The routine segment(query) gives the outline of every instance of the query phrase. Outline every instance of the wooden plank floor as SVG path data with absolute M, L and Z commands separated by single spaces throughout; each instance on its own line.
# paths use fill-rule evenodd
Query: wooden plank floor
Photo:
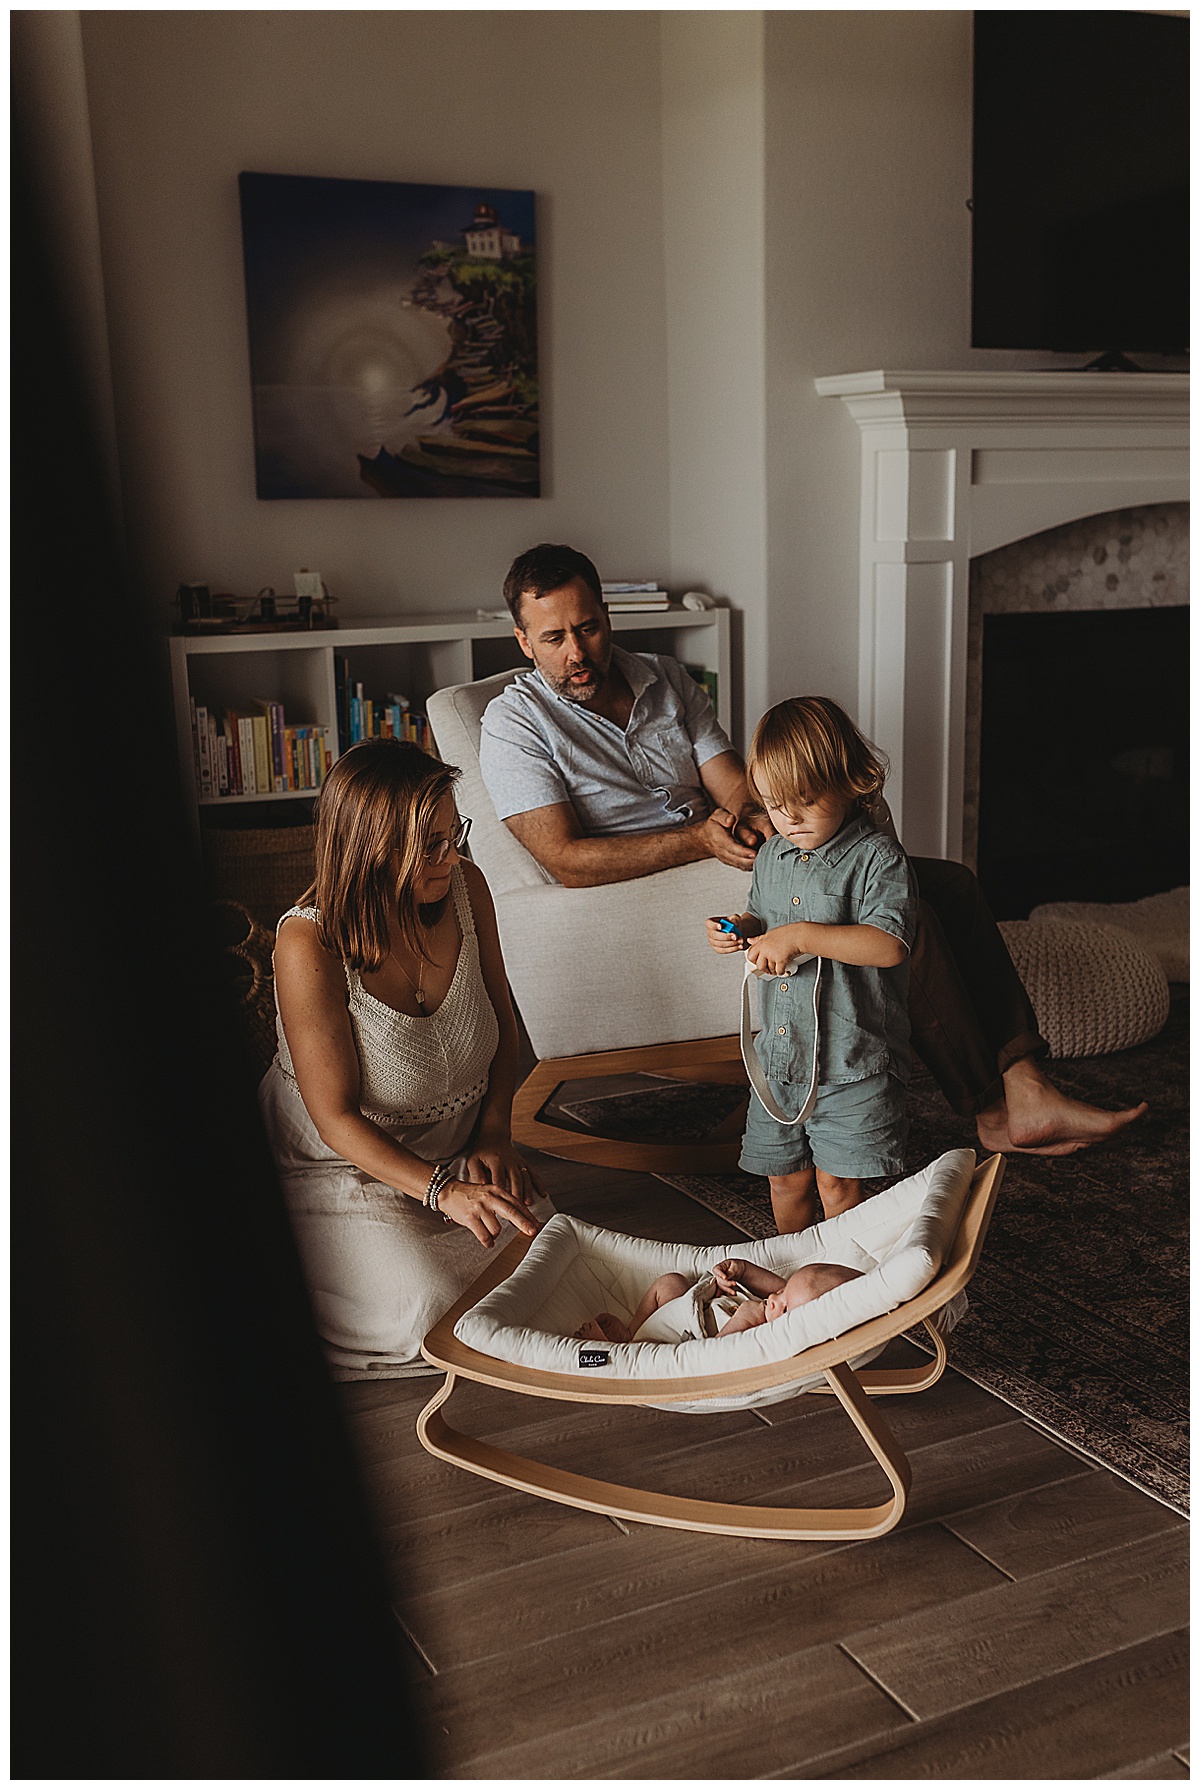
M 875 1542 L 797 1543 L 731 1539 L 619 1523 L 501 1488 L 430 1458 L 415 1441 L 414 1418 L 440 1382 L 436 1378 L 347 1385 L 340 1389 L 378 1517 L 433 1770 L 446 1778 L 1187 1778 L 1187 1525 L 1174 1513 L 1025 1421 L 1009 1407 L 951 1371 L 930 1393 L 888 1401 L 888 1416 L 913 1465 L 913 1494 L 899 1529 Z M 884 1479 L 834 1400 L 807 1396 L 762 1412 L 707 1417 L 561 1404 L 461 1385 L 452 1402 L 455 1424 L 547 1462 L 663 1490 L 749 1502 L 868 1503 L 882 1495 Z M 559 1209 L 634 1235 L 736 1245 L 741 1233 L 653 1178 L 542 1158 L 536 1164 Z

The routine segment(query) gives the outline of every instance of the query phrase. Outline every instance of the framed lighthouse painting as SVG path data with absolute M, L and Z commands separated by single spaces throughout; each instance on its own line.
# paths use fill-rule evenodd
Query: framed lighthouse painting
M 531 191 L 244 173 L 239 176 L 248 319 L 257 495 L 260 499 L 446 497 L 535 497 L 540 496 L 534 195 Z

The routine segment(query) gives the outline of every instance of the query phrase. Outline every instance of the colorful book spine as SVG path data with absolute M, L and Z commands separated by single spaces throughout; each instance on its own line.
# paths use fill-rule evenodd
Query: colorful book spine
M 240 743 L 237 725 L 237 716 L 230 711 L 226 711 L 223 717 L 223 726 L 227 743 L 227 761 L 229 765 L 229 774 L 230 794 L 240 796 L 244 791 L 240 752 Z
M 197 711 L 197 705 L 194 698 L 189 698 L 194 760 L 195 786 L 198 793 L 201 785 L 201 773 Z
M 267 717 L 261 713 L 251 718 L 253 732 L 256 782 L 258 794 L 271 793 L 273 789 L 273 782 L 270 735 Z
M 282 745 L 284 722 L 283 706 L 279 701 L 257 697 L 256 705 L 265 721 L 268 739 L 268 766 L 269 780 L 267 787 L 275 791 L 286 790 Z
M 212 770 L 210 751 L 210 739 L 208 723 L 208 710 L 206 705 L 197 705 L 196 714 L 196 729 L 199 771 L 199 789 L 202 797 L 213 795 Z
M 243 793 L 248 795 L 260 793 L 258 789 L 253 720 L 251 716 L 238 714 L 237 720 L 243 787 Z
M 715 710 L 718 702 L 718 673 L 706 667 L 693 664 L 685 664 L 684 668 L 696 682 L 704 688 Z
M 349 706 L 350 694 L 349 659 L 345 654 L 334 654 L 335 696 L 338 745 L 339 752 L 344 752 L 351 743 Z
M 212 793 L 215 797 L 220 794 L 217 757 L 217 736 L 218 732 L 215 712 L 210 709 L 208 713 L 207 724 L 209 751 L 209 762 L 212 787 Z

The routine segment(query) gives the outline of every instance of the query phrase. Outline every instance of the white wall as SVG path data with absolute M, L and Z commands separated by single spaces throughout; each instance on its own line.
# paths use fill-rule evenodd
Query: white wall
M 859 434 L 840 400 L 818 398 L 811 382 L 820 375 L 872 369 L 1049 369 L 1079 366 L 1082 357 L 970 348 L 971 13 L 965 9 L 914 12 L 777 11 L 765 13 L 766 329 L 768 580 L 767 702 L 798 692 L 825 693 L 857 708 Z
M 663 14 L 663 203 L 669 407 L 671 574 L 676 586 L 696 585 L 727 598 L 740 614 L 740 646 L 744 672 L 744 714 L 735 716 L 736 732 L 755 719 L 767 701 L 765 679 L 768 592 L 766 555 L 763 20 L 758 12 Z
M 815 396 L 815 376 L 864 369 L 1077 365 L 1077 358 L 975 351 L 969 347 L 970 12 L 773 11 L 769 12 L 87 12 L 81 16 L 122 469 L 134 569 L 164 618 L 181 578 L 250 593 L 302 564 L 320 568 L 349 614 L 493 604 L 511 555 L 538 539 L 568 539 L 592 553 L 606 576 L 654 575 L 727 595 L 742 617 L 746 720 L 788 693 L 822 690 L 856 706 L 858 434 L 840 402 Z M 240 170 L 529 187 L 539 193 L 545 499 L 258 502 L 255 496 L 236 175 Z M 86 110 L 65 58 L 66 105 Z
M 668 558 L 665 329 L 662 249 L 658 16 L 653 13 L 277 12 L 85 12 L 83 31 L 111 330 L 119 438 L 133 566 L 164 614 L 181 578 L 251 594 L 266 582 L 287 590 L 295 566 L 318 567 L 348 615 L 495 604 L 511 556 L 539 539 L 567 539 L 595 555 L 605 576 L 665 575 Z M 255 492 L 237 181 L 240 170 L 536 189 L 538 196 L 544 499 L 257 501 Z

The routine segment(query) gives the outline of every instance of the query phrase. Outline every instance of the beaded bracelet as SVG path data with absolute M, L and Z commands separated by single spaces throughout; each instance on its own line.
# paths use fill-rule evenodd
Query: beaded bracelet
M 450 1164 L 435 1164 L 423 1197 L 423 1203 L 428 1209 L 442 1217 L 444 1222 L 450 1223 L 454 1222 L 439 1210 L 437 1201 L 442 1191 L 454 1178 Z

